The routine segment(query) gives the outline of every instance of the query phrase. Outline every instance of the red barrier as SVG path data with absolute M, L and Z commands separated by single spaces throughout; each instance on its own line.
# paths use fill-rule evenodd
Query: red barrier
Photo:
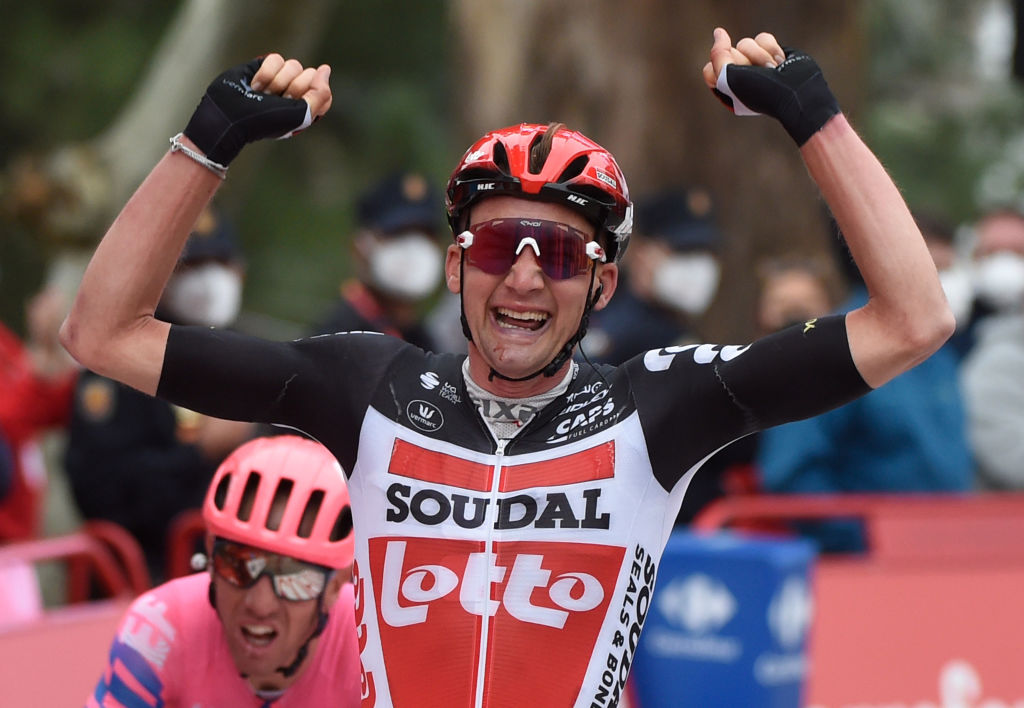
M 67 602 L 74 603 L 88 599 L 90 592 L 95 591 L 109 597 L 132 597 L 148 589 L 151 585 L 143 554 L 137 542 L 125 529 L 109 522 L 88 522 L 77 532 L 63 536 L 14 542 L 0 546 L 0 563 L 33 563 L 63 561 L 67 566 Z
M 0 629 L 0 702 L 5 706 L 63 706 L 84 705 L 86 697 L 98 680 L 118 623 L 133 598 L 148 589 L 151 583 L 142 551 L 135 539 L 124 528 L 108 522 L 88 522 L 77 532 L 63 536 L 11 543 L 0 546 L 0 566 L 32 566 L 37 563 L 64 562 L 67 569 L 67 595 L 65 604 L 48 609 L 31 618 L 22 618 Z M 89 600 L 98 594 L 109 599 Z M 26 587 L 20 589 L 29 593 L 33 588 Z
M 815 612 L 809 641 L 810 665 L 806 704 L 814 708 L 903 708 L 1024 706 L 1024 680 L 1021 676 L 1024 646 L 1024 494 L 970 496 L 892 495 L 810 496 L 765 496 L 727 498 L 706 509 L 693 525 L 706 532 L 727 526 L 754 528 L 807 519 L 860 518 L 864 523 L 869 543 L 865 555 L 820 557 L 814 571 Z
M 41 620 L 0 632 L 0 704 L 13 708 L 20 706 L 83 706 L 88 693 L 94 689 L 103 669 L 118 624 L 130 601 L 126 598 L 72 604 L 49 612 Z
M 206 529 L 201 510 L 193 509 L 184 511 L 177 515 L 169 527 L 167 536 L 168 542 L 166 557 L 166 577 L 170 579 L 186 575 L 195 572 L 191 565 L 191 559 L 195 552 L 196 545 L 205 535 Z

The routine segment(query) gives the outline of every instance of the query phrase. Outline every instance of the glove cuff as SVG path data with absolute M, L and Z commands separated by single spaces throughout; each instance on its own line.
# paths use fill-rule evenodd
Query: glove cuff
M 840 112 L 840 107 L 823 76 L 819 73 L 814 80 L 806 82 L 797 92 L 795 98 L 801 109 L 780 118 L 780 122 L 800 148 L 833 117 Z
M 239 154 L 245 143 L 235 131 L 231 131 L 232 123 L 207 93 L 202 98 L 183 132 L 210 160 L 225 167 Z

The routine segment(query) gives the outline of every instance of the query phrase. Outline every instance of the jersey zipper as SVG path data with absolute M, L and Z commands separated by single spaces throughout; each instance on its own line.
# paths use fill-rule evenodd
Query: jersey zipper
M 489 610 L 489 604 L 491 600 L 491 585 L 489 581 L 484 583 L 487 595 L 482 604 L 484 608 L 481 625 L 480 642 L 478 654 L 480 658 L 477 672 L 474 704 L 476 708 L 483 708 L 485 679 L 489 670 L 489 660 L 487 652 L 487 648 L 492 621 L 492 616 Z M 496 510 L 498 503 L 498 496 L 505 449 L 509 440 L 496 440 L 495 462 L 492 472 L 492 478 L 489 492 L 490 496 L 489 508 Z M 485 542 L 485 555 L 487 570 L 494 566 L 494 524 L 490 522 L 487 526 L 487 534 Z

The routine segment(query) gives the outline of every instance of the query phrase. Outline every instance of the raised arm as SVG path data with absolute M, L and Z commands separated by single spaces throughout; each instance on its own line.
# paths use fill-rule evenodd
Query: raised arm
M 930 254 L 902 196 L 882 165 L 845 119 L 814 60 L 796 49 L 784 51 L 772 35 L 765 33 L 732 44 L 729 35 L 720 27 L 716 31 L 710 61 L 704 68 L 704 80 L 737 115 L 766 114 L 778 119 L 800 147 L 804 163 L 832 212 L 866 284 L 870 302 L 847 315 L 847 333 L 854 362 L 865 381 L 876 388 L 929 357 L 952 333 L 955 325 Z
M 60 335 L 63 346 L 85 367 L 153 395 L 157 390 L 170 325 L 153 317 L 161 295 L 195 221 L 222 182 L 228 165 L 246 143 L 264 138 L 286 137 L 308 126 L 330 108 L 329 67 L 305 68 L 298 61 L 273 54 L 226 71 L 212 82 L 186 128 L 125 205 L 97 247 Z

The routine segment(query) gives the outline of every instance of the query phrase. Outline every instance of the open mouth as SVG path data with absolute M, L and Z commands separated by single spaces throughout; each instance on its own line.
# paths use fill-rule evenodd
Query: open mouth
M 528 331 L 536 331 L 540 329 L 545 325 L 549 318 L 549 314 L 538 311 L 528 311 L 520 312 L 511 310 L 504 308 L 495 308 L 495 319 L 499 325 L 503 327 Z
M 255 647 L 263 647 L 267 646 L 273 642 L 277 635 L 277 631 L 270 627 L 263 625 L 243 625 L 241 628 L 242 635 L 246 642 Z

